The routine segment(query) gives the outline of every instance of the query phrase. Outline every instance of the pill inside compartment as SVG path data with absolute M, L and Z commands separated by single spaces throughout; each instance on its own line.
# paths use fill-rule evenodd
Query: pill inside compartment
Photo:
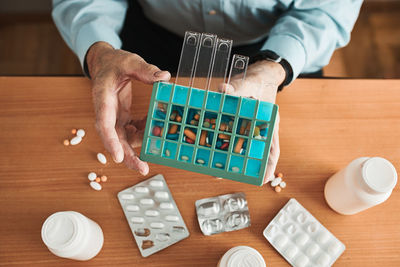
M 185 122 L 187 125 L 198 126 L 199 126 L 201 111 L 200 109 L 193 108 L 189 108 L 187 114 L 186 113 L 186 118 Z
M 154 119 L 153 118 L 151 125 L 151 127 L 149 135 L 155 137 L 161 137 L 163 136 L 164 128 L 164 122 L 160 120 Z
M 149 154 L 156 155 L 160 155 L 161 153 L 161 149 L 162 141 L 161 139 L 149 138 L 148 143 L 147 141 L 147 146 L 146 153 Z
M 197 128 L 187 127 L 185 127 L 184 131 L 183 140 L 181 140 L 185 143 L 193 145 L 195 143 L 196 139 L 197 132 Z
M 226 165 L 227 159 L 227 155 L 228 154 L 219 152 L 215 152 L 213 153 L 212 166 L 214 168 L 224 170 Z
M 203 221 L 201 225 L 201 229 L 204 235 L 211 235 L 219 233 L 223 231 L 224 227 L 224 226 L 223 222 L 219 219 L 207 219 Z
M 155 105 L 153 111 L 153 116 L 151 116 L 155 119 L 158 119 L 163 121 L 167 118 L 166 117 L 168 110 L 168 103 L 167 103 L 160 101 L 155 101 L 154 104 Z

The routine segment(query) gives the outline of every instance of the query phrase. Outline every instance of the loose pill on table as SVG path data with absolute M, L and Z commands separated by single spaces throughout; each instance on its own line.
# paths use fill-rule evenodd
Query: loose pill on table
M 76 134 L 77 133 L 77 129 L 73 128 L 75 129 L 71 129 L 71 132 L 72 134 Z
M 145 215 L 151 217 L 155 217 L 159 215 L 159 212 L 156 210 L 146 210 L 145 213 Z
M 95 180 L 97 183 L 100 183 L 101 181 L 100 177 L 96 177 Z
M 283 178 L 283 174 L 282 173 L 278 173 L 277 176 L 278 177 Z
M 164 202 L 160 204 L 160 208 L 163 209 L 173 209 L 173 207 L 172 203 L 166 202 Z
M 150 225 L 151 228 L 160 229 L 164 228 L 164 224 L 160 222 L 152 222 Z
M 149 189 L 147 187 L 139 186 L 135 188 L 135 192 L 140 193 L 148 193 L 149 191 Z
M 82 139 L 85 135 L 85 131 L 83 129 L 79 129 L 78 131 L 77 129 L 76 135 L 82 137 Z
M 78 136 L 75 136 L 75 137 L 71 139 L 70 143 L 71 145 L 75 145 L 79 144 L 82 140 L 82 137 Z
M 93 172 L 90 172 L 88 175 L 88 179 L 91 181 L 93 181 L 97 178 L 97 174 Z
M 131 217 L 131 222 L 136 223 L 143 223 L 144 222 L 144 218 L 142 217 Z
M 97 153 L 97 158 L 100 163 L 105 165 L 107 162 L 107 160 L 104 154 L 100 153 Z
M 286 187 L 286 182 L 282 181 L 282 183 L 281 181 L 279 185 L 282 189 Z
M 90 186 L 95 190 L 99 191 L 103 188 L 102 187 L 99 183 L 92 181 L 91 183 L 90 181 Z
M 179 217 L 174 215 L 167 215 L 165 218 L 166 221 L 175 222 L 179 220 Z
M 68 141 L 66 138 L 63 142 L 64 146 L 66 146 L 70 145 L 69 139 Z
M 163 187 L 164 184 L 163 181 L 157 180 L 153 180 L 149 182 L 150 186 L 157 187 Z
M 140 202 L 141 204 L 146 205 L 152 205 L 154 204 L 154 200 L 149 198 L 143 198 L 145 199 L 141 199 Z
M 276 186 L 274 189 L 276 193 L 277 192 L 278 193 L 282 191 L 280 190 L 282 190 L 280 186 Z
M 168 199 L 169 195 L 167 192 L 163 191 L 158 191 L 155 193 L 155 197 L 161 199 Z
M 125 200 L 130 200 L 134 199 L 134 195 L 132 194 L 125 194 L 121 195 L 121 198 Z
M 108 179 L 108 177 L 104 175 L 100 177 L 100 178 L 102 182 L 106 182 Z
M 240 170 L 240 168 L 235 166 L 233 168 L 232 166 L 232 171 L 235 172 L 239 172 Z
M 277 177 L 273 179 L 271 183 L 272 188 L 273 187 L 277 186 L 281 183 L 282 179 L 283 178 Z

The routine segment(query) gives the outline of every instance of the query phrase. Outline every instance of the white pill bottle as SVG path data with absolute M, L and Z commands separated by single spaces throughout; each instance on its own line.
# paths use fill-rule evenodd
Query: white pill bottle
M 397 182 L 397 174 L 394 166 L 386 159 L 379 157 L 362 157 L 354 160 L 346 167 L 331 177 L 326 183 L 324 192 L 326 201 L 331 208 L 337 212 L 344 215 L 352 215 L 377 205 L 388 199 Z
M 218 263 L 217 267 L 265 267 L 266 264 L 261 254 L 256 250 L 250 247 L 246 246 L 238 246 L 232 248 L 225 253 Z
M 72 211 L 64 211 L 60 212 L 57 212 L 48 217 L 44 223 L 41 232 L 42 240 L 51 252 L 57 256 L 76 260 L 85 261 L 95 257 L 100 251 L 103 245 L 104 238 L 102 230 L 98 224 L 80 213 Z

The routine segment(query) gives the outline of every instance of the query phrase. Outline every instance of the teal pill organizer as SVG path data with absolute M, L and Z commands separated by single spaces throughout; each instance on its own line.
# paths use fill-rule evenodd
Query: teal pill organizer
M 230 40 L 219 39 L 212 35 L 187 32 L 185 38 L 177 77 L 175 83 L 159 82 L 155 83 L 153 87 L 141 152 L 140 159 L 149 162 L 228 179 L 255 185 L 263 185 L 278 108 L 275 104 L 244 97 L 239 97 L 210 90 L 216 84 L 224 83 L 228 61 L 222 60 L 224 64 L 216 65 L 222 57 L 218 45 Z M 228 84 L 231 77 L 241 75 L 244 80 L 248 58 L 234 54 L 232 62 Z M 202 64 L 199 55 L 206 55 L 204 45 L 211 45 L 203 41 L 209 36 L 214 37 L 210 50 L 211 67 L 201 69 Z M 193 59 L 188 61 L 189 55 L 188 40 L 194 36 L 196 42 L 189 45 L 198 47 L 192 51 Z M 206 77 L 195 80 L 198 72 L 207 73 Z M 224 58 L 230 54 L 230 46 L 228 51 L 224 50 Z M 201 57 L 206 63 L 210 59 Z M 200 89 L 196 86 L 201 86 L 206 89 Z M 244 69 L 241 73 L 238 69 Z M 215 69 L 219 71 L 218 76 Z M 187 74 L 182 77 L 178 75 Z

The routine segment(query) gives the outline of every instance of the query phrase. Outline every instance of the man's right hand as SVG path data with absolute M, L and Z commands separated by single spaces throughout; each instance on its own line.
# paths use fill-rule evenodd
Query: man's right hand
M 170 73 L 166 71 L 162 71 L 154 65 L 149 64 L 142 58 L 136 54 L 121 50 L 117 50 L 107 43 L 103 42 L 97 42 L 91 46 L 87 54 L 86 59 L 90 76 L 92 80 L 92 92 L 96 118 L 96 128 L 107 150 L 112 156 L 113 160 L 118 163 L 124 161 L 129 168 L 137 170 L 143 175 L 147 175 L 149 169 L 147 163 L 140 160 L 134 151 L 132 147 L 140 144 L 143 134 L 145 123 L 145 118 L 135 121 L 132 120 L 131 108 L 132 102 L 132 89 L 130 81 L 133 79 L 149 84 L 159 81 L 168 81 L 171 77 Z

